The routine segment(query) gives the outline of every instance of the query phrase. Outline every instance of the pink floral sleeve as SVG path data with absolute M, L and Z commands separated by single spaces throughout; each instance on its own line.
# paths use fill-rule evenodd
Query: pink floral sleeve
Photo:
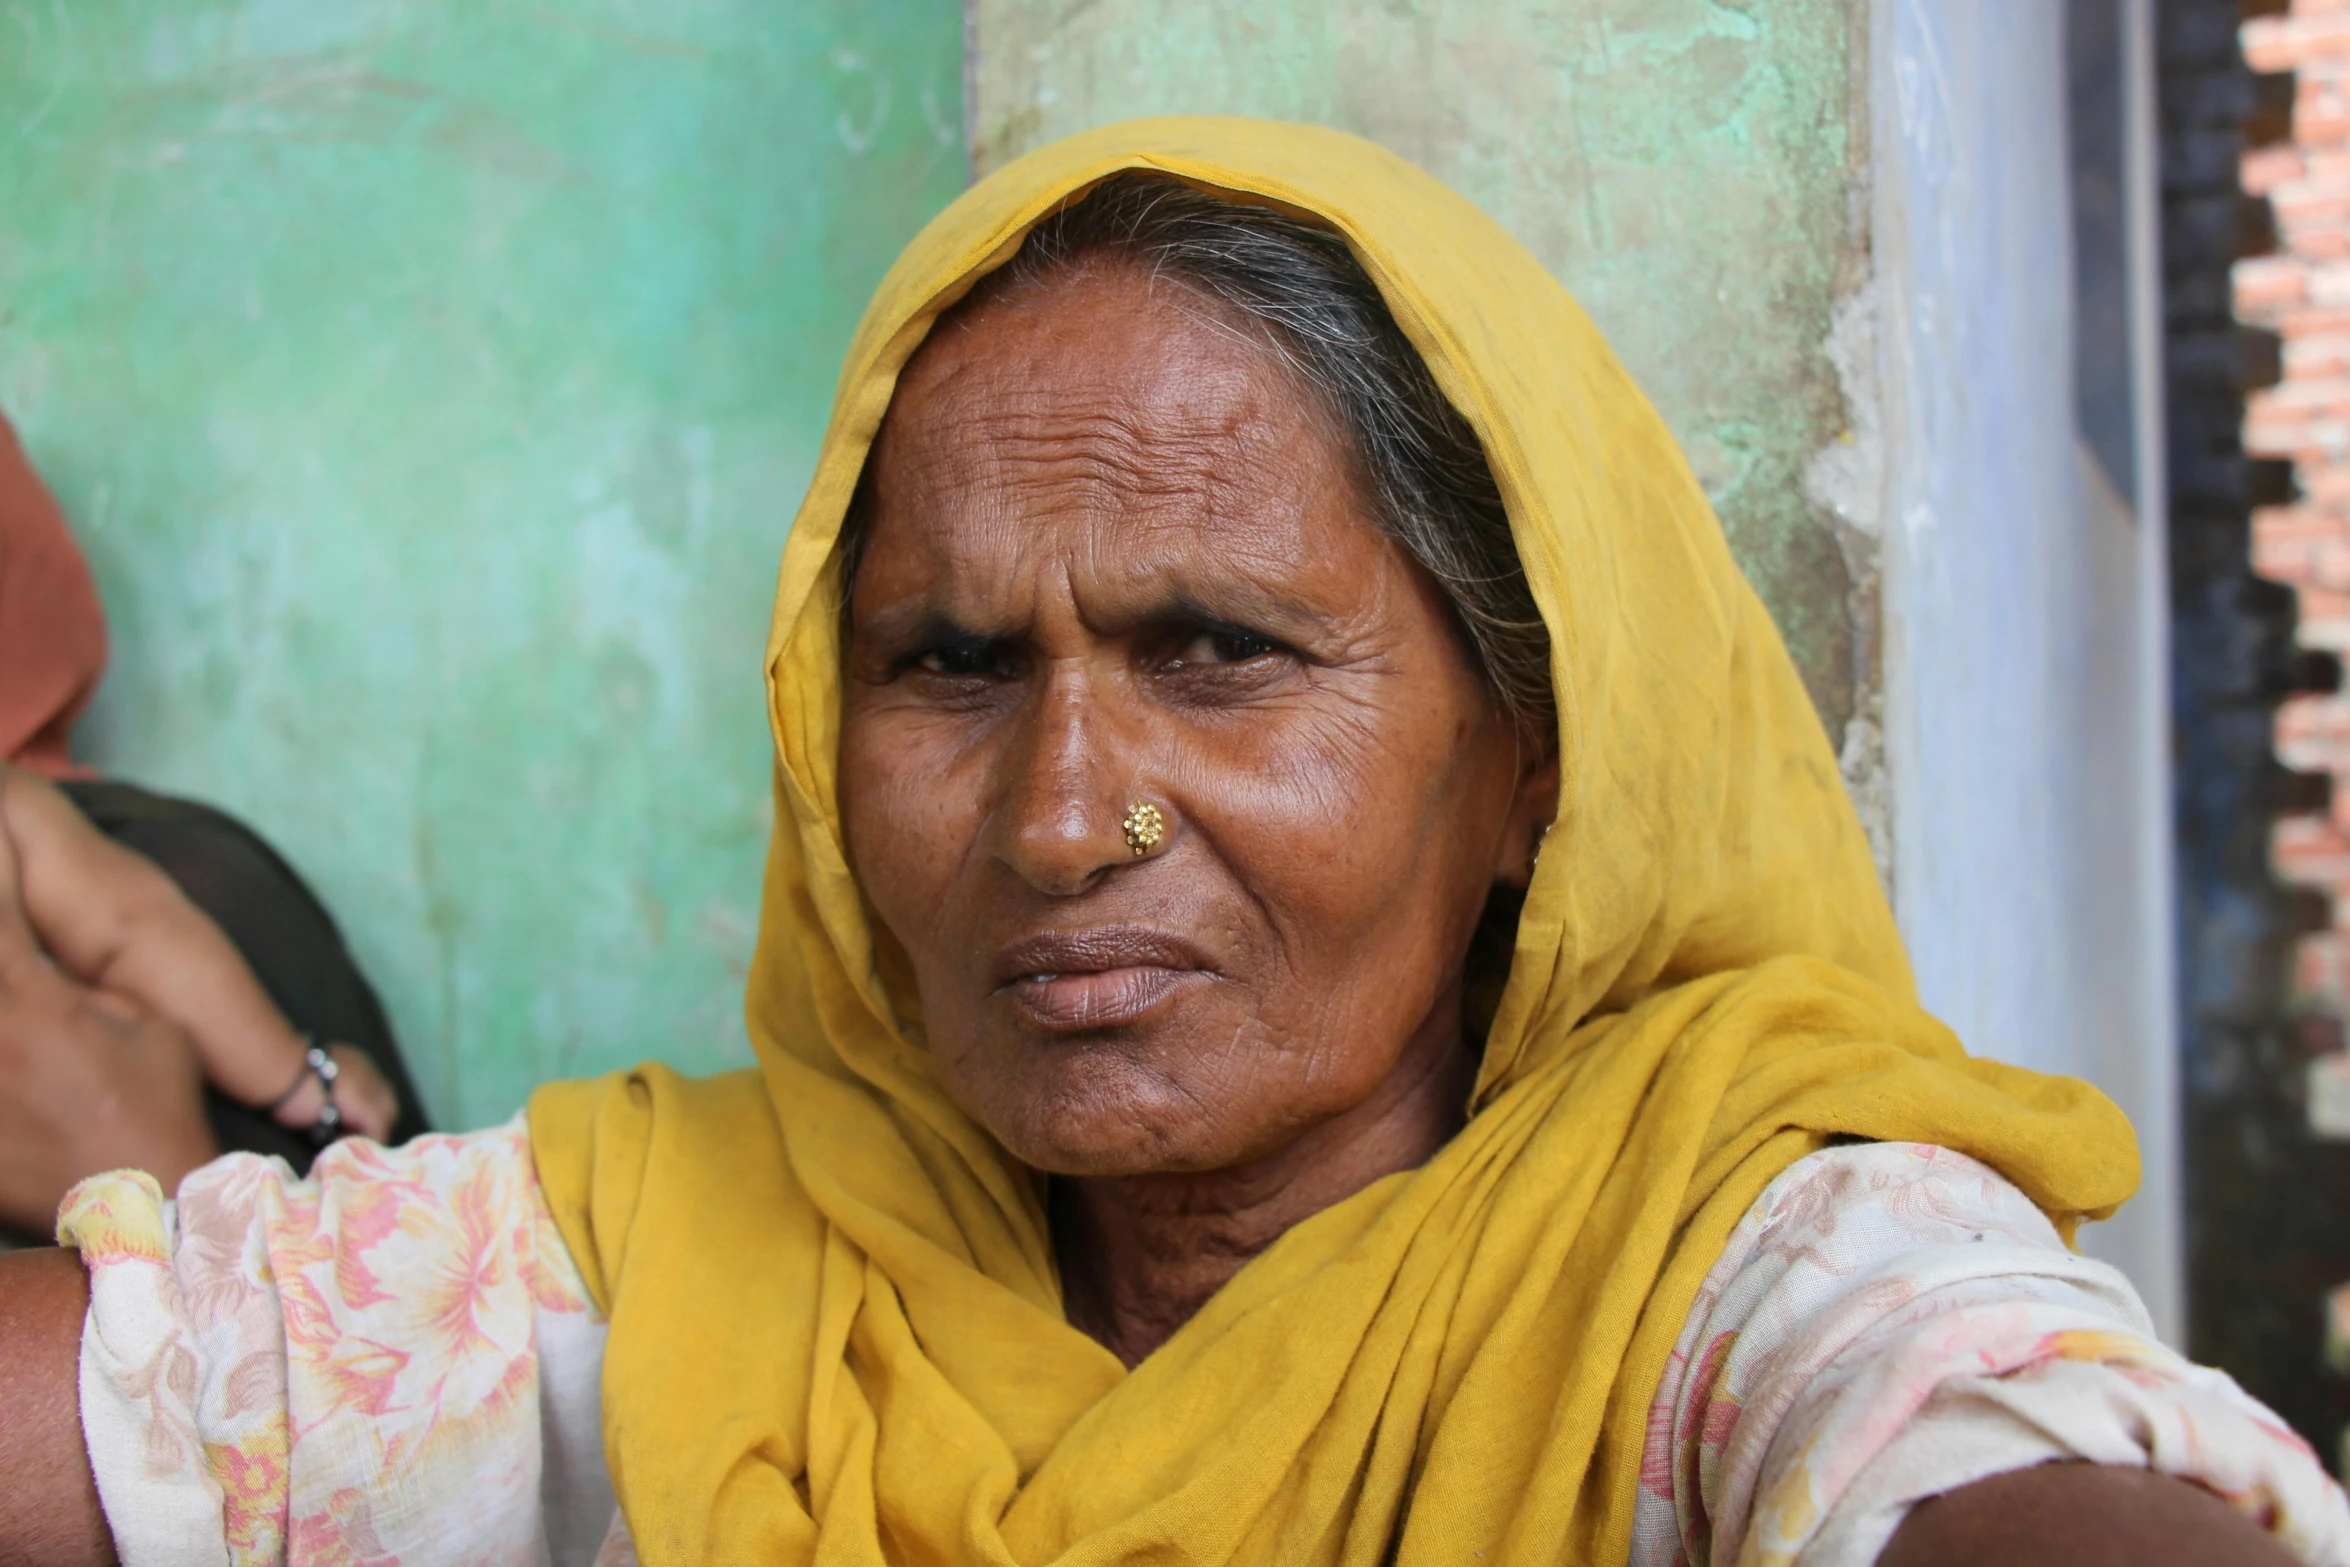
M 1834 1567 L 1872 1563 L 1915 1502 L 1995 1474 L 2063 1458 L 2154 1469 L 2207 1486 L 2309 1562 L 2350 1564 L 2350 1505 L 2301 1439 L 2221 1373 L 2193 1365 L 2159 1343 L 2135 1291 L 2118 1271 L 2070 1252 L 2038 1208 L 1988 1166 L 1941 1148 L 1872 1143 L 1824 1150 L 1788 1169 L 1746 1215 L 1699 1293 L 1652 1406 L 1632 1559 L 1636 1567 Z
M 590 1560 L 614 1516 L 598 1431 L 597 1390 L 604 1331 L 538 1192 L 521 1119 L 490 1133 L 422 1138 L 395 1151 L 350 1141 L 326 1151 L 305 1181 L 275 1160 L 233 1155 L 193 1173 L 170 1204 L 147 1175 L 121 1172 L 81 1183 L 60 1212 L 60 1243 L 80 1246 L 93 1283 L 79 1371 L 84 1427 L 102 1502 L 125 1564 L 310 1562 L 348 1567 Z

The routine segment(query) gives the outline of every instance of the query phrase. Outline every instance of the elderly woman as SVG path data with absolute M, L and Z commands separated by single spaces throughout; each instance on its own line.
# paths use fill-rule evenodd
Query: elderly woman
M 328 1153 L 306 1182 L 253 1158 L 206 1166 L 168 1203 L 140 1176 L 85 1182 L 61 1215 L 65 1253 L 8 1260 L 0 1277 L 0 1508 L 40 1560 L 691 1563 L 2350 1561 L 2350 1511 L 2303 1446 L 2229 1382 L 2160 1348 L 2128 1283 L 2066 1245 L 2135 1181 L 2129 1129 L 2094 1090 L 1973 1059 L 1921 1011 L 1832 756 L 1785 653 L 1662 425 L 1559 286 L 1488 220 L 1392 156 L 1323 130 L 1188 119 L 1115 127 L 1048 148 L 980 184 L 921 235 L 883 285 L 850 352 L 825 450 L 785 553 L 768 662 L 778 814 L 748 1013 L 759 1069 L 697 1082 L 656 1069 L 544 1089 L 506 1130 Z

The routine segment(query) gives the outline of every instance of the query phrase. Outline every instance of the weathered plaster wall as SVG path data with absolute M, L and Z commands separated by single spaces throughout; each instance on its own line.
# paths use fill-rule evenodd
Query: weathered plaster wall
M 1894 801 L 1895 903 L 1923 1001 L 1978 1053 L 2096 1081 L 2132 1115 L 2145 1161 L 2140 1195 L 2112 1222 L 2084 1232 L 2085 1247 L 2131 1272 L 2165 1336 L 2180 1343 L 2182 1307 L 2170 874 L 2162 443 L 2155 384 L 2130 368 L 2157 362 L 2154 275 L 2131 277 L 2131 318 L 2149 340 L 2090 381 L 2123 389 L 2117 417 L 2134 430 L 2135 469 L 2110 478 L 2083 442 L 2076 417 L 2076 276 L 2067 159 L 2066 10 L 2017 0 L 1879 0 L 1873 233 L 1887 462 L 1883 580 L 1888 776 Z M 2126 39 L 2134 134 L 2128 201 L 2137 254 L 2154 268 L 2149 13 L 2145 0 L 2126 0 L 2113 19 Z
M 63 0 L 12 6 L 0 20 L 0 395 L 93 555 L 116 638 L 114 668 L 82 740 L 108 770 L 226 803 L 275 836 L 333 904 L 386 997 L 434 1116 L 449 1126 L 503 1117 L 536 1080 L 658 1056 L 692 1069 L 741 1060 L 740 981 L 754 926 L 769 767 L 757 672 L 773 572 L 855 313 L 899 244 L 962 186 L 961 17 L 951 0 L 589 0 L 417 7 L 381 0 Z
M 1243 113 L 1331 124 L 1375 139 L 1451 183 L 1503 222 L 1570 287 L 1604 329 L 1682 440 L 1743 564 L 1784 629 L 1875 828 L 1885 823 L 1877 773 L 1873 428 L 1848 410 L 1836 360 L 1865 375 L 1873 354 L 1858 316 L 1837 334 L 1837 302 L 1863 271 L 1855 249 L 1866 149 L 1856 137 L 1853 107 L 1865 93 L 1865 31 L 1845 0 L 1482 0 L 1476 4 L 1397 0 L 1237 6 L 1169 0 L 971 0 L 973 159 L 982 172 L 1056 137 L 1097 123 L 1161 112 Z

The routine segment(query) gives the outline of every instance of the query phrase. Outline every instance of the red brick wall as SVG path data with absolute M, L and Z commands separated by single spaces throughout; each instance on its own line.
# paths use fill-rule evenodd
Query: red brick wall
M 2311 252 L 2245 265 L 2243 258 L 2276 250 L 2269 200 L 2244 194 L 2245 163 L 2263 193 L 2310 178 L 2311 159 L 2339 158 L 2340 133 L 2291 147 L 2294 76 L 2254 74 L 2246 44 L 2273 70 L 2337 30 L 2350 5 L 2335 4 L 2245 29 L 2246 18 L 2287 17 L 2285 0 L 2155 0 L 2166 432 L 2178 865 L 2182 1124 L 2189 1270 L 2188 1342 L 2195 1359 L 2220 1366 L 2327 1452 L 2350 1417 L 2350 1379 L 2320 1370 L 2325 1291 L 2350 1277 L 2350 1144 L 2311 1137 L 2305 1091 L 2311 1057 L 2334 1043 L 2324 1008 L 2294 995 L 2289 972 L 2300 933 L 2326 926 L 2331 892 L 2283 885 L 2271 826 L 2281 814 L 2322 815 L 2334 790 L 2329 773 L 2293 773 L 2277 759 L 2275 714 L 2285 699 L 2339 685 L 2331 654 L 2295 650 L 2296 591 L 2252 572 L 2252 514 L 2262 513 L 2269 570 L 2332 586 L 2333 636 L 2342 636 L 2340 590 L 2350 579 L 2340 547 L 2311 549 L 2291 536 L 2296 522 L 2340 523 L 2340 489 L 2294 518 L 2295 481 L 2290 460 L 2245 455 L 2246 395 L 2279 380 L 2282 352 L 2277 335 L 2237 319 L 2230 267 L 2243 265 L 2246 302 L 2260 319 L 2313 309 L 2312 277 L 2341 246 L 2338 210 L 2329 230 L 2322 190 L 2291 190 Z M 2341 437 L 2284 399 L 2264 407 L 2260 440 L 2310 453 L 2316 494 L 2340 471 Z M 2317 819 L 2314 842 L 2290 846 L 2304 875 L 2341 871 L 2341 837 Z M 2305 380 L 2339 380 L 2312 345 L 2334 330 L 2315 312 L 2297 320 Z M 2312 62 L 2313 86 L 2342 79 Z
M 2301 646 L 2338 655 L 2350 652 L 2350 0 L 2295 0 L 2283 13 L 2250 19 L 2242 28 L 2244 54 L 2253 71 L 2293 75 L 2290 138 L 2249 149 L 2241 160 L 2244 188 L 2274 212 L 2275 250 L 2236 263 L 2233 294 L 2240 319 L 2275 330 L 2282 342 L 2282 379 L 2249 397 L 2244 440 L 2248 454 L 2290 459 L 2301 494 L 2291 504 L 2262 508 L 2252 516 L 2255 570 L 2297 592 Z M 2285 880 L 2324 892 L 2331 901 L 2332 921 L 2300 944 L 2295 987 L 2307 1000 L 2350 1011 L 2350 790 L 2338 786 L 2350 773 L 2350 695 L 2337 691 L 2292 698 L 2277 713 L 2278 758 L 2298 771 L 2331 775 L 2336 782 L 2328 812 L 2281 818 L 2272 841 L 2277 870 Z

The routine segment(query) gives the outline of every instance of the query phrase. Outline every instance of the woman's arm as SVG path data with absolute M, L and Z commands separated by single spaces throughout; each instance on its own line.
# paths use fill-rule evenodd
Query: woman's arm
M 1987 1478 L 1923 1503 L 1912 1511 L 1878 1559 L 1879 1567 L 1967 1567 L 1977 1563 L 2079 1567 L 2292 1567 L 2294 1554 L 2214 1495 L 2188 1482 L 2144 1470 L 2074 1462 L 2048 1464 Z
M 80 1425 L 77 1385 L 79 1343 L 89 1284 L 77 1253 L 45 1248 L 0 1255 L 0 1477 L 0 1567 L 75 1567 L 116 1562 L 113 1541 L 99 1504 Z

